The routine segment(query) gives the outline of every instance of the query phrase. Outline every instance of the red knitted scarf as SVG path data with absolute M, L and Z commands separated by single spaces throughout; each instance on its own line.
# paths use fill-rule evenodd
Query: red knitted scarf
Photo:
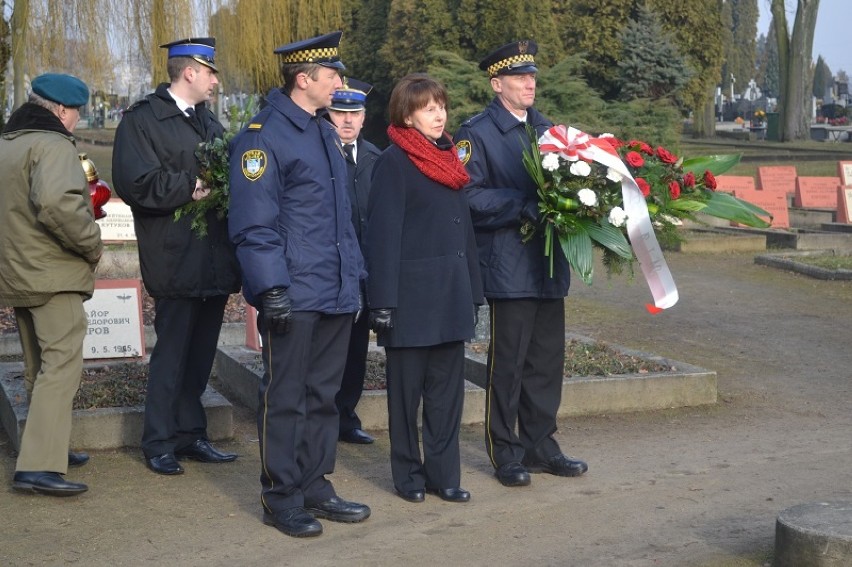
M 438 141 L 443 148 L 431 142 L 417 130 L 413 128 L 402 128 L 390 124 L 387 131 L 390 140 L 404 151 L 419 170 L 428 178 L 454 190 L 459 190 L 469 182 L 469 177 L 463 165 L 460 161 L 451 140 L 445 132 L 444 138 Z

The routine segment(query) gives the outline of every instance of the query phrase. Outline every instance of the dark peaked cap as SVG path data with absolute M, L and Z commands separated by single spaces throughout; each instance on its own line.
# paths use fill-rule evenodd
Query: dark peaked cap
M 218 70 L 214 63 L 215 47 L 215 38 L 188 38 L 161 45 L 158 47 L 168 49 L 168 58 L 181 57 L 189 57 L 217 72 Z
M 340 60 L 338 49 L 342 31 L 338 31 L 284 45 L 275 49 L 274 53 L 281 56 L 281 64 L 313 63 L 328 67 L 342 70 L 346 68 Z
M 479 64 L 480 69 L 488 72 L 490 77 L 502 75 L 533 73 L 538 71 L 533 57 L 537 52 L 537 43 L 532 40 L 523 40 L 507 44 L 497 49 L 483 59 Z

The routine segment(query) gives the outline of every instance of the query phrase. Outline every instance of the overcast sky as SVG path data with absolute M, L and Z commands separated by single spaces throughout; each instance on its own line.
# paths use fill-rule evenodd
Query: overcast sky
M 852 39 L 852 0 L 820 0 L 813 47 L 813 55 L 814 61 L 821 55 L 834 75 L 840 70 L 844 70 L 848 75 L 852 75 L 852 49 L 849 44 Z M 771 19 L 770 6 L 770 0 L 758 0 L 760 15 L 758 23 L 758 34 L 767 34 Z M 796 6 L 795 0 L 787 0 L 787 18 L 789 30 L 792 31 Z

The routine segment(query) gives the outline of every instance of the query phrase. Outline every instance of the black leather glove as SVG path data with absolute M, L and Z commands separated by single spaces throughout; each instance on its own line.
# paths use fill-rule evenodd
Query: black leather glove
M 354 317 L 353 324 L 358 322 L 363 314 L 364 302 L 364 297 L 363 293 L 359 293 L 358 309 Z
M 534 223 L 539 222 L 541 218 L 541 214 L 539 210 L 539 205 L 537 200 L 528 200 L 525 204 L 521 211 L 521 219 L 524 221 L 528 221 Z
M 283 334 L 288 331 L 291 317 L 291 303 L 286 288 L 274 288 L 261 295 L 261 316 L 265 327 L 278 334 Z
M 386 308 L 380 308 L 378 309 L 371 309 L 369 313 L 369 327 L 376 333 L 387 331 L 393 328 L 392 309 Z

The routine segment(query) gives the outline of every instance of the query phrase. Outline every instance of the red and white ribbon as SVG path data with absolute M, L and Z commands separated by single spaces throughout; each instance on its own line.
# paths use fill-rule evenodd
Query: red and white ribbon
M 587 134 L 572 127 L 559 125 L 551 128 L 539 138 L 539 149 L 542 154 L 556 152 L 565 155 L 568 160 L 573 161 L 580 159 L 597 162 L 617 172 L 622 178 L 623 207 L 627 215 L 627 230 L 629 241 L 654 299 L 655 309 L 648 309 L 652 312 L 669 308 L 676 304 L 679 298 L 677 288 L 663 256 L 652 225 L 645 199 L 631 174 L 617 152 L 605 138 L 590 138 Z

